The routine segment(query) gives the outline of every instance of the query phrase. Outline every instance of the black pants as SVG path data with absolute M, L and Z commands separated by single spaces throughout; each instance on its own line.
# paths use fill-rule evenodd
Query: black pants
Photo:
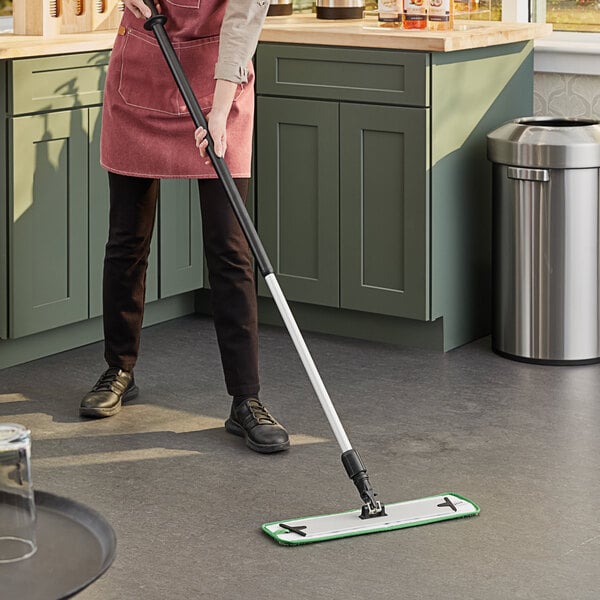
M 230 395 L 257 394 L 259 390 L 258 361 L 257 309 L 252 258 L 248 245 L 219 181 L 215 179 L 198 179 L 202 216 L 203 238 L 211 288 L 214 320 L 227 389 Z M 110 216 L 109 237 L 105 252 L 103 286 L 103 308 L 105 347 L 105 358 L 109 366 L 129 371 L 134 368 L 138 355 L 144 306 L 146 273 L 151 239 L 155 220 L 159 181 L 154 179 L 131 177 L 109 173 L 110 193 Z M 236 179 L 235 183 L 243 199 L 247 197 L 248 179 Z

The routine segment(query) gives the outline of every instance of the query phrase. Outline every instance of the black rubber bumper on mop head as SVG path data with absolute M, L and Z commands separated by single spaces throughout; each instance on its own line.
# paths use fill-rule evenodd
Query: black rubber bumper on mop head
M 358 490 L 361 498 L 365 503 L 362 509 L 361 518 L 364 519 L 386 515 L 384 507 L 380 502 L 375 499 L 377 495 L 370 483 L 365 466 L 356 450 L 352 449 L 345 452 L 341 455 L 341 460 L 348 475 L 352 480 Z

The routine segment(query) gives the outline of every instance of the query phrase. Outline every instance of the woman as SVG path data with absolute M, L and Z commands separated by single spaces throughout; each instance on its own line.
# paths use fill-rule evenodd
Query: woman
M 142 0 L 125 0 L 126 9 L 112 52 L 105 89 L 101 143 L 101 163 L 108 171 L 110 191 L 110 224 L 104 264 L 103 293 L 106 370 L 81 403 L 80 414 L 86 417 L 106 417 L 117 413 L 123 403 L 139 394 L 132 374 L 138 355 L 144 304 L 146 270 L 160 178 L 194 178 L 198 180 L 202 214 L 203 237 L 211 287 L 215 325 L 228 393 L 233 397 L 230 415 L 225 424 L 227 431 L 245 437 L 247 445 L 255 451 L 269 453 L 289 448 L 288 434 L 259 401 L 257 312 L 252 261 L 249 248 L 210 161 L 206 160 L 206 131 L 199 127 L 193 138 L 190 132 L 191 120 L 154 36 L 142 27 L 151 12 Z M 244 201 L 247 194 L 250 171 L 254 103 L 252 57 L 269 4 L 267 0 L 161 0 L 156 7 L 167 16 L 166 29 L 207 119 L 216 154 L 224 157 Z

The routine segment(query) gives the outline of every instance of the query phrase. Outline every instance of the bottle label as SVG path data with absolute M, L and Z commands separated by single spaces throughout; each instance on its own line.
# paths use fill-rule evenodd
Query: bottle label
M 439 22 L 449 22 L 450 20 L 450 0 L 430 0 L 429 5 L 429 12 L 430 10 L 429 19 L 430 21 Z
M 378 0 L 378 20 L 382 22 L 399 22 L 401 19 L 401 13 L 398 4 L 398 0 Z
M 420 20 L 426 17 L 427 13 L 427 9 L 426 0 L 403 0 L 403 8 L 405 20 L 409 21 L 416 20 Z

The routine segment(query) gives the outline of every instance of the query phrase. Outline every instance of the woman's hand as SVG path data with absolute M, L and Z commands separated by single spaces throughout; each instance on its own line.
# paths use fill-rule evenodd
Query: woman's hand
M 125 6 L 138 18 L 148 18 L 152 15 L 150 8 L 141 0 L 124 0 Z M 162 12 L 160 6 L 158 2 L 154 2 L 158 12 Z
M 224 157 L 227 147 L 226 123 L 237 88 L 237 84 L 226 80 L 218 79 L 216 83 L 212 109 L 207 115 L 208 129 L 214 144 L 215 154 L 219 157 Z M 201 127 L 196 130 L 195 135 L 196 144 L 202 157 L 207 157 L 206 149 L 208 144 L 206 137 L 206 130 Z M 207 165 L 210 161 L 205 162 Z
M 206 115 L 208 124 L 208 128 L 211 137 L 214 143 L 214 148 L 215 154 L 219 157 L 224 157 L 227 147 L 226 123 L 227 119 L 227 115 L 213 110 Z M 199 149 L 201 157 L 207 157 L 207 151 L 208 141 L 206 138 L 206 130 L 200 126 L 195 133 L 196 145 Z M 209 164 L 209 160 L 204 164 Z

